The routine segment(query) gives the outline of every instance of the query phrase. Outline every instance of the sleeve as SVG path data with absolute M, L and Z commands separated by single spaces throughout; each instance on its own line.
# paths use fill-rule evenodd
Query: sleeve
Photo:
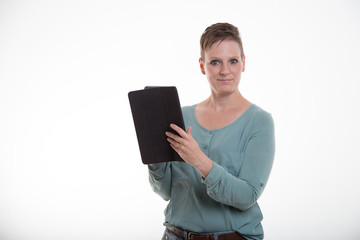
M 172 173 L 172 163 L 170 162 L 166 162 L 162 163 L 150 164 L 148 165 L 149 175 L 149 181 L 151 186 L 155 193 L 159 195 L 166 201 L 170 200 L 171 196 Z M 187 120 L 191 118 L 191 114 L 192 108 L 191 106 L 185 106 L 187 107 L 182 107 L 182 112 L 185 123 L 187 123 Z
M 241 210 L 246 210 L 256 203 L 263 191 L 269 177 L 273 163 L 275 150 L 274 124 L 271 115 L 265 112 L 263 116 L 254 123 L 254 128 L 248 141 L 244 154 L 244 160 L 239 173 L 238 176 L 234 176 L 226 171 L 222 166 L 214 162 L 213 166 L 207 178 L 201 181 L 206 185 L 208 195 L 215 200 L 224 204 L 232 206 Z
M 149 176 L 149 181 L 152 188 L 154 192 L 161 196 L 165 201 L 169 200 L 171 196 L 171 165 L 172 164 L 169 162 L 164 163 L 148 164 Z

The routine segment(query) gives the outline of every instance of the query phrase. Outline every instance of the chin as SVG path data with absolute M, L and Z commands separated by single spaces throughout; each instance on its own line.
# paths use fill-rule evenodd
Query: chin
M 235 92 L 238 89 L 231 87 L 227 88 L 221 88 L 215 89 L 215 91 L 214 92 L 219 95 L 229 95 Z

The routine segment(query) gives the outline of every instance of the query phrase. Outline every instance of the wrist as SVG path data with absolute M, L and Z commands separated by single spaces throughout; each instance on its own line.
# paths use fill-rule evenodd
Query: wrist
M 207 177 L 210 172 L 213 165 L 213 161 L 204 154 L 203 155 L 199 160 L 197 166 L 194 166 L 200 173 L 204 179 Z

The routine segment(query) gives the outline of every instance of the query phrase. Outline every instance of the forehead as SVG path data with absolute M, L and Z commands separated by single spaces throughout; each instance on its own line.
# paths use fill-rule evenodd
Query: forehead
M 238 43 L 236 41 L 232 40 L 225 40 L 221 41 L 218 41 L 216 42 L 210 47 L 205 50 L 205 56 L 208 57 L 219 57 L 217 58 L 226 57 L 240 57 L 241 53 L 240 47 Z

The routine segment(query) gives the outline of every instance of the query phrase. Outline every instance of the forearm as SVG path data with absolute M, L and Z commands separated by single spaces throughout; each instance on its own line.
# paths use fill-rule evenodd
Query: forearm
M 222 167 L 215 162 L 208 176 L 202 181 L 206 186 L 208 195 L 216 201 L 239 209 L 241 210 L 245 210 L 249 208 L 254 204 L 255 204 L 260 194 L 261 190 L 257 188 L 250 183 L 243 179 L 235 177 L 229 173 Z
M 158 163 L 156 164 L 150 164 L 148 165 L 149 175 L 149 181 L 151 186 L 153 190 L 165 200 L 167 201 L 170 199 L 171 195 L 171 168 L 170 163 Z

